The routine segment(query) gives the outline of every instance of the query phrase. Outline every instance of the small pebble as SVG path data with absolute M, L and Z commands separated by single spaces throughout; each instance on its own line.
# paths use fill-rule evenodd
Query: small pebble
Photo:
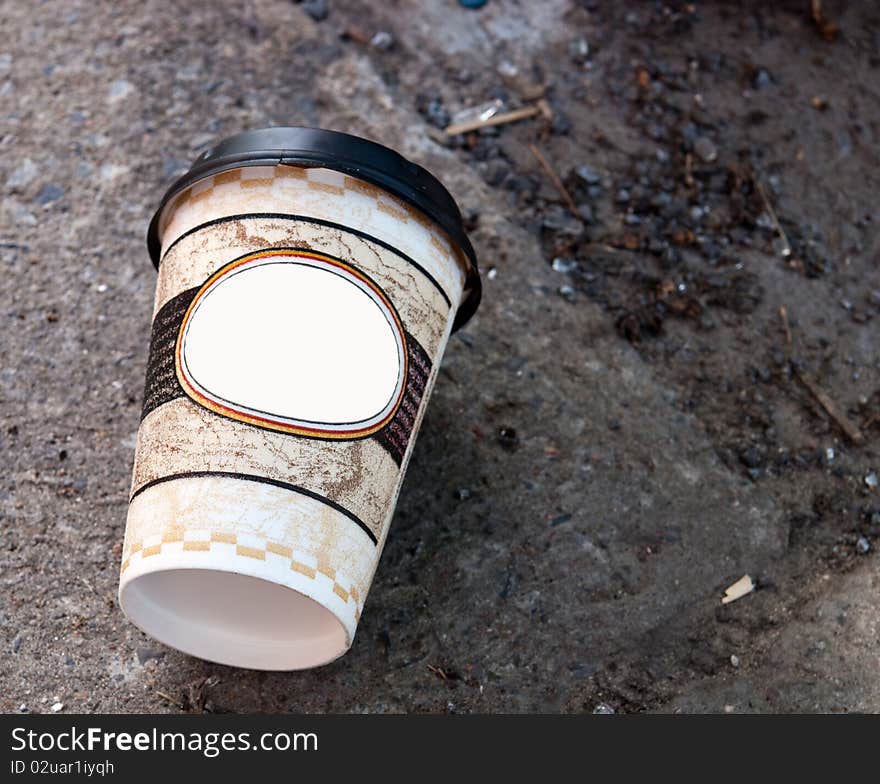
M 511 79 L 517 76 L 519 72 L 519 70 L 516 65 L 508 60 L 502 60 L 497 67 L 497 72 L 503 77 Z
M 64 704 L 59 701 L 60 702 L 55 702 L 51 707 L 51 711 L 55 713 L 62 711 L 64 707 Z
M 394 43 L 393 35 L 387 31 L 378 31 L 371 39 L 370 44 L 372 47 L 381 51 L 388 51 L 393 47 Z
M 490 280 L 495 280 L 497 277 L 498 271 L 497 273 L 497 268 L 491 267 L 487 272 L 487 278 Z
M 769 213 L 764 210 L 757 218 L 755 222 L 758 227 L 764 229 L 771 231 L 775 231 L 775 225 Z
M 22 637 L 19 633 L 12 641 L 12 653 L 18 653 L 20 649 L 22 642 Z
M 553 106 L 553 116 L 551 126 L 553 133 L 560 135 L 567 135 L 571 129 L 571 122 L 568 117 L 558 106 Z
M 500 428 L 499 428 L 497 437 L 500 445 L 507 451 L 513 451 L 517 449 L 519 445 L 519 438 L 515 429 L 511 427 L 505 426 Z
M 595 217 L 592 209 L 589 204 L 579 204 L 577 210 L 578 214 L 583 222 L 587 224 L 591 224 L 595 222 Z
M 865 478 L 865 483 L 869 488 L 874 489 L 878 486 L 878 476 L 876 472 L 872 471 Z
M 615 714 L 615 709 L 606 703 L 600 703 L 593 709 L 592 713 L 595 715 L 610 715 Z
M 572 40 L 569 45 L 569 52 L 573 61 L 579 64 L 583 64 L 589 58 L 590 50 L 588 41 L 584 38 L 577 38 L 579 39 Z
M 703 162 L 710 163 L 717 159 L 717 149 L 712 141 L 706 137 L 702 136 L 697 138 L 693 146 L 694 152 Z
M 39 174 L 39 167 L 29 158 L 25 158 L 11 174 L 6 181 L 6 185 L 8 189 L 13 190 L 24 188 L 32 182 Z
M 601 183 L 601 174 L 595 169 L 587 165 L 583 165 L 575 168 L 575 173 L 582 181 L 588 185 L 595 185 Z
M 500 159 L 496 159 L 489 162 L 484 173 L 484 177 L 488 185 L 495 187 L 501 185 L 508 175 L 510 171 L 509 165 L 504 161 Z
M 572 303 L 576 301 L 576 291 L 572 286 L 568 285 L 564 285 L 559 288 L 558 293 L 567 301 Z
M 754 469 L 760 467 L 763 462 L 763 457 L 761 453 L 756 447 L 750 445 L 741 450 L 739 457 L 742 463 L 748 468 Z
M 471 489 L 466 487 L 461 487 L 456 492 L 456 498 L 461 501 L 469 500 L 472 496 L 472 492 Z
M 114 103 L 126 97 L 133 92 L 135 88 L 131 83 L 124 79 L 120 79 L 112 83 L 108 91 L 108 101 Z
M 861 554 L 866 554 L 870 551 L 871 547 L 871 543 L 866 537 L 862 536 L 857 540 L 856 547 L 857 551 Z
M 731 665 L 735 668 L 739 667 L 740 663 L 740 659 L 739 658 L 736 654 L 732 654 L 730 657 L 730 661 Z
M 765 89 L 773 84 L 773 80 L 768 70 L 764 68 L 758 68 L 752 80 L 753 86 L 757 89 Z
M 326 0 L 304 0 L 301 4 L 302 9 L 313 19 L 319 22 L 325 20 L 329 14 L 329 8 Z
M 577 268 L 577 263 L 575 260 L 561 257 L 555 257 L 552 262 L 552 269 L 557 272 L 564 273 L 569 273 L 573 271 Z
M 699 130 L 695 124 L 690 122 L 685 124 L 681 128 L 681 133 L 685 141 L 690 142 L 692 145 L 698 137 Z
M 417 109 L 434 126 L 442 129 L 447 127 L 450 123 L 451 119 L 449 114 L 444 107 L 442 97 L 434 90 L 418 94 L 416 100 Z
M 48 183 L 42 187 L 36 197 L 35 201 L 41 205 L 47 205 L 63 197 L 64 191 L 60 186 L 50 183 Z
M 831 447 L 827 448 L 825 453 L 826 459 L 829 463 L 833 461 L 835 457 L 835 450 Z
M 564 237 L 571 238 L 578 238 L 584 233 L 584 227 L 582 221 L 576 218 L 567 210 L 559 206 L 555 206 L 548 209 L 544 215 L 542 223 L 542 228 Z

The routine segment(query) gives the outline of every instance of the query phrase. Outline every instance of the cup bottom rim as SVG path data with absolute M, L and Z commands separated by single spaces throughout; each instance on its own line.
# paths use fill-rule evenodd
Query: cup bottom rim
M 343 655 L 351 645 L 351 636 L 340 618 L 316 599 L 295 588 L 244 572 L 205 567 L 172 567 L 141 573 L 124 582 L 119 588 L 119 604 L 129 620 L 142 631 L 163 644 L 189 655 L 220 664 L 248 669 L 286 671 L 312 668 L 328 664 Z

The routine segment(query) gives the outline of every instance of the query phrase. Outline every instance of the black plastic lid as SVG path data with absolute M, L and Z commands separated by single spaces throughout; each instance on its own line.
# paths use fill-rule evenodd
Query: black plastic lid
M 306 167 L 320 167 L 336 170 L 378 186 L 408 203 L 439 225 L 458 245 L 469 262 L 464 298 L 456 315 L 453 329 L 458 329 L 466 323 L 477 309 L 481 298 L 481 284 L 475 252 L 464 229 L 462 216 L 454 199 L 440 182 L 424 168 L 409 161 L 389 148 L 362 138 L 340 132 L 300 127 L 277 127 L 244 132 L 228 137 L 198 157 L 187 172 L 171 185 L 164 195 L 148 229 L 147 242 L 150 256 L 158 269 L 162 249 L 158 223 L 164 208 L 176 195 L 198 181 L 226 170 L 248 166 L 274 165 L 285 164 Z

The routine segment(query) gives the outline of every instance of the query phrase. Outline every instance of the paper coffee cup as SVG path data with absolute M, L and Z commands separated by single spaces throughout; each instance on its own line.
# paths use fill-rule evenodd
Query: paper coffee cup
M 300 669 L 330 662 L 350 647 L 385 539 L 405 470 L 449 334 L 475 311 L 481 293 L 475 259 L 453 199 L 431 174 L 378 144 L 336 132 L 282 127 L 237 135 L 202 156 L 166 195 L 150 227 L 147 245 L 159 270 L 146 381 L 122 559 L 119 599 L 126 616 L 145 632 L 180 651 L 220 663 L 259 669 Z

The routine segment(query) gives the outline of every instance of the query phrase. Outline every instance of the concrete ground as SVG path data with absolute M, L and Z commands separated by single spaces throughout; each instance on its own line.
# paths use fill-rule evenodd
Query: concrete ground
M 175 712 L 880 711 L 880 490 L 879 215 L 876 198 L 880 185 L 880 11 L 870 3 L 827 2 L 814 20 L 808 3 L 490 2 L 477 12 L 453 2 L 234 2 L 179 4 L 155 0 L 0 2 L 0 256 L 3 265 L 0 391 L 0 711 Z M 211 142 L 244 128 L 283 124 L 318 125 L 367 135 L 398 149 L 438 173 L 463 206 L 484 271 L 485 301 L 473 322 L 451 342 L 405 484 L 389 540 L 351 652 L 329 667 L 289 675 L 241 671 L 188 658 L 147 639 L 124 620 L 115 596 L 155 277 L 143 244 L 146 225 L 165 185 Z M 543 94 L 553 115 L 447 140 L 441 130 L 462 111 L 497 99 L 504 110 L 530 103 Z M 757 591 L 723 606 L 723 590 L 746 573 L 757 581 Z M 563 180 L 558 188 L 533 151 Z

